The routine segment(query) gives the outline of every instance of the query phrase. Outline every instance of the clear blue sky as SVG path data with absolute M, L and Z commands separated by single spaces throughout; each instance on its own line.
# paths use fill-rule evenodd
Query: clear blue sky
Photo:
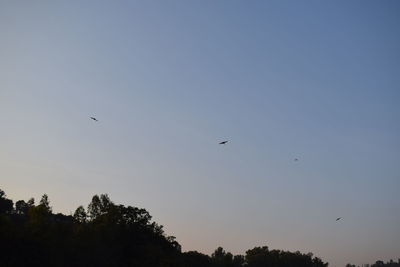
M 114 202 L 147 208 L 158 223 L 164 224 L 168 234 L 176 236 L 184 249 L 211 253 L 218 245 L 236 254 L 258 245 L 266 245 L 272 248 L 315 253 L 333 266 L 342 266 L 349 262 L 358 264 L 400 257 L 400 104 L 400 2 L 393 1 L 55 1 L 0 1 L 0 187 L 14 200 L 40 197 L 44 193 L 48 194 L 55 211 L 70 213 L 79 205 L 87 205 L 94 193 L 108 193 Z M 224 138 L 232 141 L 225 146 L 217 145 Z M 99 123 L 91 121 L 89 116 L 97 116 Z

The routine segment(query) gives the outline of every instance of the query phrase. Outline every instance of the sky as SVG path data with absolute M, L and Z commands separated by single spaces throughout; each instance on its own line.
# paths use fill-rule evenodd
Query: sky
M 400 258 L 400 104 L 400 3 L 396 1 L 173 1 L 3 1 L 0 5 L 0 186 L 13 201 L 48 194 L 54 211 L 70 214 L 80 205 L 87 206 L 94 194 L 107 193 L 114 202 L 148 209 L 155 221 L 163 225 L 167 234 L 175 236 L 184 251 L 195 250 L 209 254 L 219 246 L 237 255 L 256 246 L 313 253 L 334 266 L 343 266 L 347 263 L 359 264 Z M 223 140 L 230 140 L 225 146 L 217 144 Z M 98 123 L 89 119 L 96 116 Z

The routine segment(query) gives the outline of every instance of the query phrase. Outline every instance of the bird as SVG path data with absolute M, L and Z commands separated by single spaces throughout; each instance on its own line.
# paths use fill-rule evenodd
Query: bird
M 223 141 L 218 144 L 223 145 L 224 145 L 229 141 L 225 140 L 227 141 Z
M 89 118 L 97 122 L 98 121 L 95 117 L 91 117 Z
M 339 217 L 335 220 L 338 221 L 342 218 L 340 217 Z
M 295 158 L 294 161 L 299 161 L 299 159 L 297 158 Z

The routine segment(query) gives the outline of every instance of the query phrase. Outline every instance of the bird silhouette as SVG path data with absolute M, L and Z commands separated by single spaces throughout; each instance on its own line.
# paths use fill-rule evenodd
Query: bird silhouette
M 218 144 L 223 145 L 224 145 L 229 141 L 225 140 L 227 141 L 223 141 Z
M 294 161 L 299 161 L 299 159 L 297 158 L 295 158 Z
M 91 117 L 89 118 L 97 122 L 98 121 L 95 117 Z
M 342 218 L 340 217 L 335 220 L 338 221 Z

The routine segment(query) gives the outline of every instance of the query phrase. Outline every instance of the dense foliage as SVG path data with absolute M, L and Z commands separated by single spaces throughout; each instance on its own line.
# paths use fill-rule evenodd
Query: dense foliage
M 166 236 L 161 225 L 151 221 L 151 216 L 146 210 L 135 207 L 114 204 L 107 195 L 95 195 L 86 209 L 80 205 L 72 216 L 53 213 L 47 195 L 44 195 L 37 206 L 33 198 L 27 201 L 19 200 L 14 204 L 0 189 L 0 266 L 89 266 L 184 267 L 274 267 L 278 266 L 287 267 L 321 267 L 329 265 L 311 254 L 294 253 L 278 250 L 270 250 L 266 247 L 256 247 L 247 251 L 245 255 L 233 255 L 220 247 L 210 256 L 194 251 L 182 253 L 179 243 L 171 236 Z
M 362 267 L 400 267 L 400 259 L 398 259 L 398 262 L 393 262 L 395 261 L 391 260 L 385 263 L 382 261 L 377 261 L 373 264 L 363 264 Z M 350 264 L 347 264 L 346 267 L 361 267 L 359 266 L 354 265 Z

